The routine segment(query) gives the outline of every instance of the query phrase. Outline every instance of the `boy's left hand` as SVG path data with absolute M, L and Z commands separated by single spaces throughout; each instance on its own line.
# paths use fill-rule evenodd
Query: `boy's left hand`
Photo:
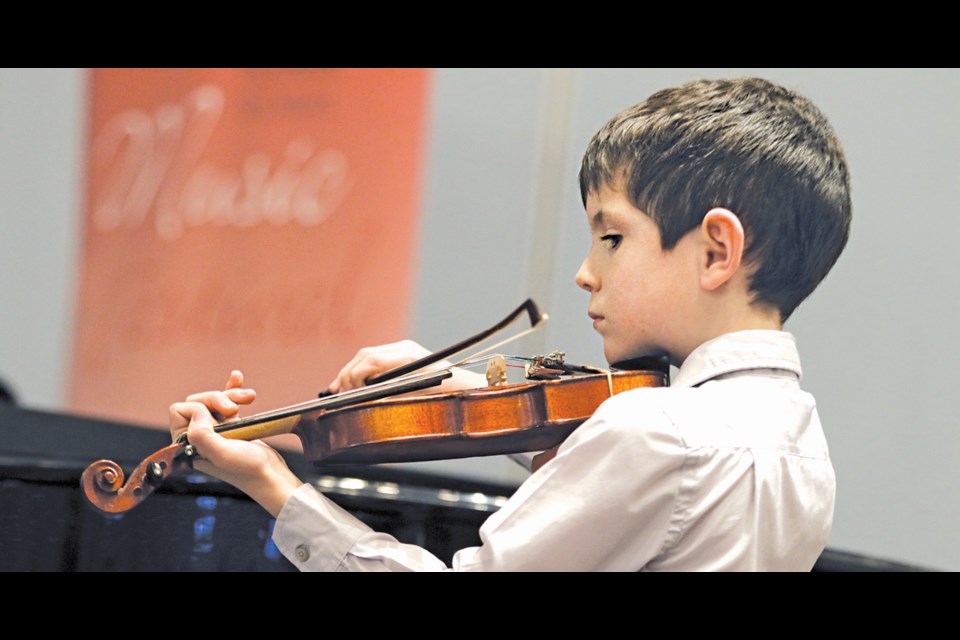
M 174 439 L 184 432 L 200 457 L 193 462 L 196 469 L 229 483 L 249 495 L 276 518 L 289 495 L 303 483 L 290 470 L 278 452 L 261 441 L 249 441 L 225 438 L 214 430 L 218 422 L 238 419 L 240 406 L 252 403 L 256 393 L 251 389 L 244 389 L 242 372 L 233 371 L 224 391 L 211 391 L 192 394 L 185 401 L 170 405 L 170 431 Z

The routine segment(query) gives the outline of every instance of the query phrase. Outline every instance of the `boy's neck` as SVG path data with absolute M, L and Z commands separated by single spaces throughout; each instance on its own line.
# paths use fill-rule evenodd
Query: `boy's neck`
M 708 341 L 726 334 L 748 330 L 782 330 L 782 324 L 779 311 L 768 307 L 750 304 L 733 306 L 729 308 L 704 315 L 699 324 L 699 330 L 692 334 L 689 342 L 679 358 L 680 363 L 696 348 Z
M 718 335 L 745 330 L 782 330 L 782 325 L 779 310 L 755 305 L 749 305 L 745 307 L 740 307 L 737 311 L 717 319 L 720 321 L 711 324 L 715 325 L 713 331 Z

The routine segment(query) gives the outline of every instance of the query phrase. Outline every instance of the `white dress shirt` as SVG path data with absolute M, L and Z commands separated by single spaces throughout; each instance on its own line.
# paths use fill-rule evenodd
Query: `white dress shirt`
M 801 368 L 793 335 L 781 331 L 750 330 L 728 334 L 702 344 L 685 360 L 669 387 L 633 389 L 611 397 L 561 445 L 556 456 L 530 476 L 479 529 L 481 545 L 457 551 L 449 567 L 425 550 L 376 532 L 307 483 L 294 493 L 280 512 L 272 537 L 282 553 L 301 570 L 338 571 L 423 571 L 446 570 L 538 571 L 809 571 L 827 544 L 832 525 L 835 497 L 835 476 L 813 397 L 799 388 Z

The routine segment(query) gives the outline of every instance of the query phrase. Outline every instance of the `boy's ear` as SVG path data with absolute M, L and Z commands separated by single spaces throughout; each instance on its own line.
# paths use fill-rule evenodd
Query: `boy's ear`
M 745 243 L 745 234 L 738 216 L 729 210 L 720 207 L 709 210 L 705 215 L 700 227 L 700 234 L 705 246 L 702 256 L 700 283 L 705 290 L 714 290 L 731 279 L 740 267 Z

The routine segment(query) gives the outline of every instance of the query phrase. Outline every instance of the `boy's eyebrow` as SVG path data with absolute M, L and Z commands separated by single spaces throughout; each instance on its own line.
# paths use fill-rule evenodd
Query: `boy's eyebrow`
M 593 215 L 590 221 L 590 229 L 596 229 L 604 225 L 605 216 L 604 212 L 601 208 Z

